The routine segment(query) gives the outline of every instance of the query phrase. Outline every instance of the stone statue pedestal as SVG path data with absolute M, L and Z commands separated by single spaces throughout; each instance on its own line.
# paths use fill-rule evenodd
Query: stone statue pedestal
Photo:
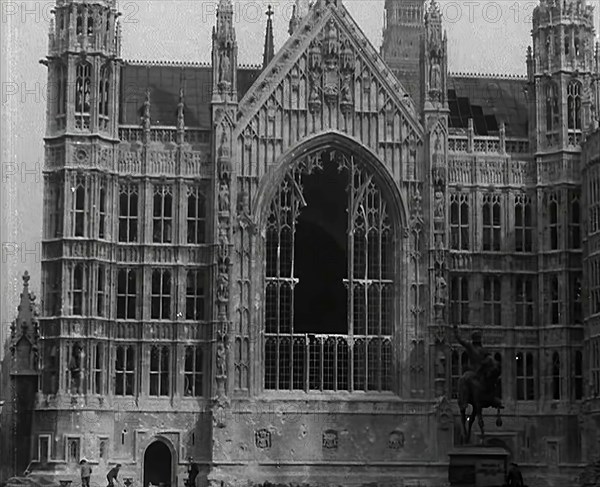
M 449 453 L 450 460 L 448 473 L 450 485 L 454 487 L 501 487 L 505 484 L 508 462 L 508 452 L 501 448 L 478 446 L 464 446 L 453 449 Z

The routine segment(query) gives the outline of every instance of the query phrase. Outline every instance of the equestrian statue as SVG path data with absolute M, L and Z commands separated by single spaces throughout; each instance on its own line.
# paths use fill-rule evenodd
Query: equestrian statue
M 458 332 L 458 327 L 454 324 L 454 336 L 466 351 L 469 359 L 469 370 L 465 371 L 458 381 L 458 404 L 461 416 L 463 443 L 469 443 L 471 434 L 472 425 L 477 417 L 481 433 L 481 443 L 483 444 L 485 434 L 484 430 L 483 409 L 490 407 L 496 408 L 497 412 L 496 425 L 500 427 L 502 423 L 499 410 L 504 408 L 500 398 L 496 396 L 497 388 L 500 377 L 500 364 L 493 357 L 490 352 L 483 347 L 481 332 L 473 332 L 471 343 L 462 340 Z M 466 408 L 470 404 L 472 409 L 467 420 Z

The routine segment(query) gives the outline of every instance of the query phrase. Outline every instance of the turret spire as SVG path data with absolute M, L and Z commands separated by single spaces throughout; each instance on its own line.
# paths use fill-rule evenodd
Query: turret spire
M 266 67 L 274 57 L 274 44 L 273 25 L 272 21 L 273 11 L 271 5 L 269 5 L 266 14 L 268 18 L 267 21 L 263 59 L 263 69 L 267 68 Z
M 306 15 L 310 7 L 308 0 L 295 0 L 291 18 L 289 23 L 289 27 L 288 31 L 291 36 L 293 33 Z

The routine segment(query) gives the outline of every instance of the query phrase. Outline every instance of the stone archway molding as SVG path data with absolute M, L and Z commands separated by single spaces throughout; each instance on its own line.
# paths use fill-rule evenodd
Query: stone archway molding
M 269 206 L 281 183 L 293 165 L 300 159 L 325 150 L 336 150 L 350 156 L 354 156 L 367 165 L 367 172 L 374 174 L 387 202 L 393 206 L 390 213 L 395 228 L 400 230 L 408 227 L 409 216 L 408 212 L 407 197 L 403 193 L 401 181 L 396 181 L 383 161 L 367 147 L 363 145 L 358 141 L 341 132 L 331 131 L 317 134 L 292 146 L 282 154 L 260 181 L 257 194 L 252 206 L 252 214 L 256 216 L 256 221 L 258 228 L 262 228 Z

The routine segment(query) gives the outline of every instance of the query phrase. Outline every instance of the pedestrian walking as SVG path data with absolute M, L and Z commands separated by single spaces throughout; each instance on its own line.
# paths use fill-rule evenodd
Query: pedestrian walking
M 107 476 L 108 486 L 106 487 L 115 487 L 115 483 L 120 484 L 117 477 L 120 469 L 121 468 L 121 464 L 116 464 L 115 468 L 114 466 L 108 473 Z
M 525 487 L 524 484 L 523 477 L 517 464 L 513 462 L 510 465 L 507 476 L 507 483 L 506 481 L 508 487 Z
M 90 487 L 90 479 L 92 471 L 92 469 L 88 462 L 86 458 L 81 458 L 80 463 L 81 469 L 80 467 L 81 475 L 81 483 L 82 487 Z

